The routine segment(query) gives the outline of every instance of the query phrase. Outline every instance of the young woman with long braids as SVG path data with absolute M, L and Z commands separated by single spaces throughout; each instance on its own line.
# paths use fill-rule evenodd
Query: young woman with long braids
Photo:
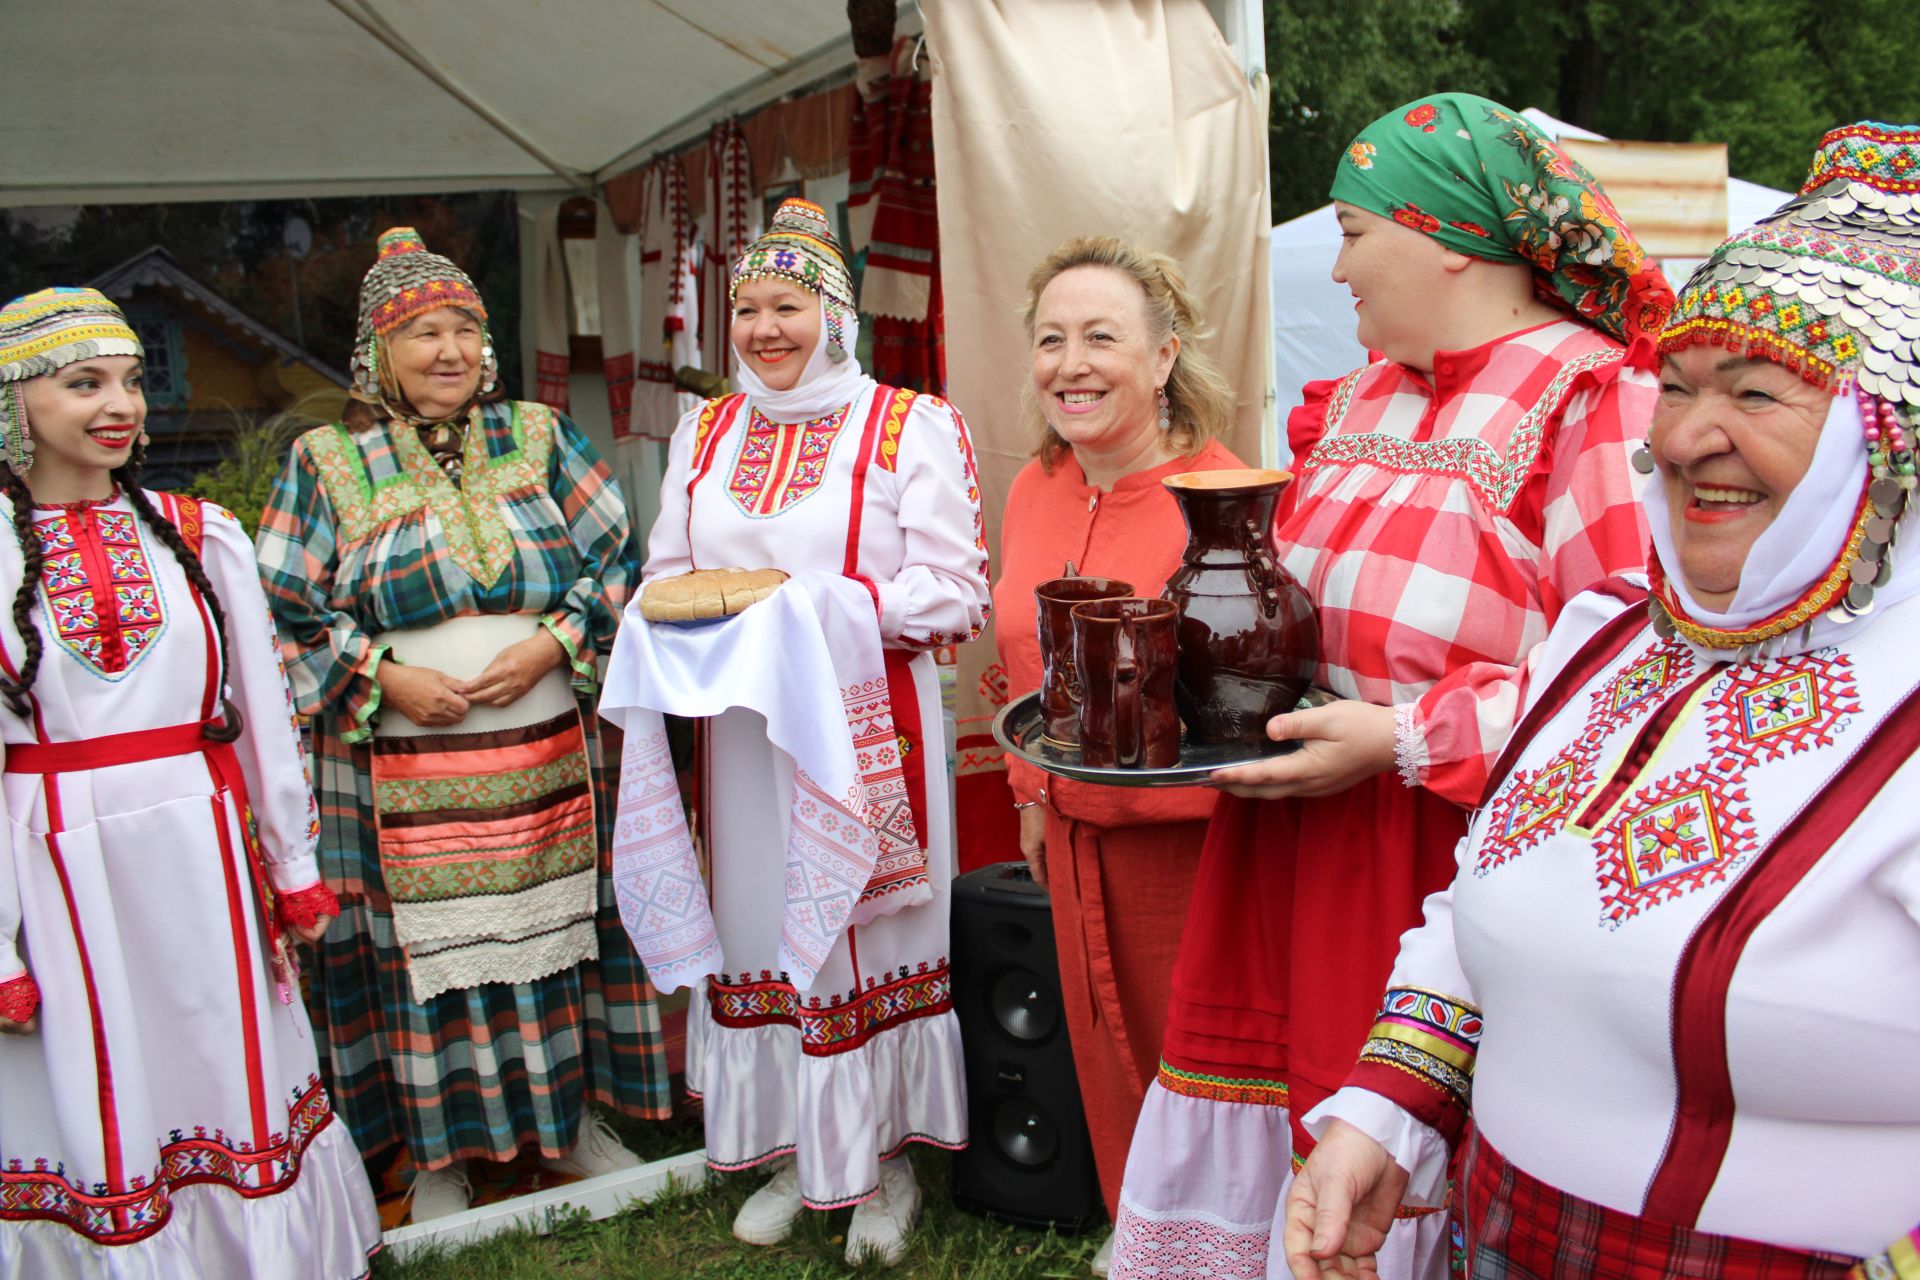
M 116 306 L 93 289 L 49 289 L 0 307 L 0 473 L 15 537 L 0 536 L 0 589 L 13 603 L 0 637 L 0 730 L 4 827 L 0 829 L 0 1274 L 45 1277 L 360 1277 L 379 1238 L 378 1215 L 355 1148 L 322 1086 L 287 939 L 316 940 L 339 910 L 314 860 L 317 820 L 251 547 L 237 520 L 215 507 L 138 487 L 145 445 L 140 343 Z

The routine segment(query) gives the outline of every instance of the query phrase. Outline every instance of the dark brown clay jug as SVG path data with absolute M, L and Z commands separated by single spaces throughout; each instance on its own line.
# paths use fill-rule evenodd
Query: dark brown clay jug
M 1270 717 L 1292 709 L 1310 684 L 1318 664 L 1320 641 L 1316 607 L 1299 582 L 1279 564 L 1271 532 L 1279 494 L 1292 477 L 1287 471 L 1238 469 L 1182 473 L 1162 482 L 1178 501 L 1190 535 L 1181 566 L 1169 577 L 1163 596 L 1179 608 L 1177 702 L 1190 742 L 1214 745 L 1239 744 L 1256 750 L 1267 742 L 1265 727 Z

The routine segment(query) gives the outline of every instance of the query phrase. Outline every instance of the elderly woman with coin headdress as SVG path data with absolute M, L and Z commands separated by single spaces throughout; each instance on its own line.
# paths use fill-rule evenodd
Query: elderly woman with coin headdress
M 352 402 L 343 421 L 309 431 L 296 442 L 261 523 L 259 555 L 300 710 L 313 719 L 323 872 L 345 905 L 341 920 L 321 949 L 312 989 L 342 1110 L 368 1154 L 402 1145 L 416 1170 L 411 1211 L 416 1221 L 467 1207 L 467 1160 L 503 1161 L 530 1150 L 559 1171 L 592 1176 L 637 1164 L 596 1110 L 657 1118 L 668 1108 L 654 995 L 617 919 L 604 859 L 613 807 L 599 796 L 600 754 L 590 697 L 632 579 L 634 552 L 625 507 L 605 465 L 576 426 L 544 405 L 501 400 L 486 308 L 470 278 L 406 227 L 386 232 L 362 286 Z
M 1373 1030 L 1345 1087 L 1305 1121 L 1321 1138 L 1291 1193 L 1284 1247 L 1296 1276 L 1350 1275 L 1369 1266 L 1400 1199 L 1432 1204 L 1444 1195 L 1451 1147 L 1466 1143 L 1454 1199 L 1466 1274 L 1652 1280 L 1658 1277 L 1890 1277 L 1920 1274 L 1920 890 L 1920 836 L 1909 807 L 1920 778 L 1920 706 L 1912 637 L 1920 616 L 1920 567 L 1910 553 L 1920 406 L 1920 128 L 1860 123 L 1827 134 L 1800 194 L 1768 219 L 1726 241 L 1688 283 L 1661 341 L 1661 394 L 1641 460 L 1654 551 L 1649 590 L 1593 591 L 1571 602 L 1548 639 L 1524 716 L 1461 851 L 1458 875 L 1403 941 Z
M 0 307 L 0 476 L 12 532 L 0 540 L 0 591 L 12 607 L 0 634 L 0 1230 L 0 1274 L 121 1280 L 198 1276 L 346 1280 L 363 1275 L 381 1237 L 376 1207 L 353 1142 L 322 1083 L 289 943 L 318 938 L 340 910 L 315 861 L 316 818 L 251 545 L 239 521 L 213 505 L 139 486 L 146 445 L 142 345 L 117 306 L 93 289 L 51 288 Z

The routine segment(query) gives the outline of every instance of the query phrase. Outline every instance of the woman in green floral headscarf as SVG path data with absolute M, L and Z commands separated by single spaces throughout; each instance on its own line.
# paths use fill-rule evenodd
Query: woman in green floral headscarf
M 1345 152 L 1331 187 L 1333 200 L 1419 231 L 1456 253 L 1496 263 L 1525 263 L 1534 269 L 1536 291 L 1542 299 L 1566 309 L 1628 348 L 1641 361 L 1673 306 L 1673 291 L 1636 241 L 1596 179 L 1523 116 L 1486 99 L 1451 92 L 1430 97 L 1382 117 L 1362 131 Z
M 1671 306 L 1672 293 L 1595 182 L 1522 117 L 1482 98 L 1443 93 L 1398 108 L 1367 127 L 1341 157 L 1332 187 L 1344 242 L 1333 275 L 1355 295 L 1358 338 L 1376 357 L 1338 381 L 1313 384 L 1288 423 L 1297 472 L 1274 529 L 1279 554 L 1317 602 L 1323 635 L 1319 683 L 1341 696 L 1332 705 L 1275 718 L 1270 736 L 1303 741 L 1302 750 L 1214 775 L 1227 795 L 1213 813 L 1176 966 L 1162 1066 L 1137 1126 L 1116 1228 L 1112 1276 L 1285 1275 L 1285 1261 L 1267 1254 L 1294 1151 L 1303 1157 L 1313 1140 L 1297 1121 L 1342 1083 L 1368 1039 L 1400 933 L 1420 922 L 1423 899 L 1452 879 L 1454 847 L 1514 724 L 1528 655 L 1572 597 L 1643 564 L 1647 537 L 1627 462 L 1654 409 L 1650 343 Z M 1430 1277 L 1445 1271 L 1445 1215 L 1412 1205 L 1380 1258 L 1381 1276 Z M 1469 1021 L 1470 1012 L 1423 1008 L 1421 1015 Z

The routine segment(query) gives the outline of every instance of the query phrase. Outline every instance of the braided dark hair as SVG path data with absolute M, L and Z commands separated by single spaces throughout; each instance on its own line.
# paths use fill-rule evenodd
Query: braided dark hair
M 41 580 L 43 553 L 32 519 L 33 500 L 23 480 L 8 467 L 0 467 L 0 481 L 14 506 L 14 528 L 25 559 L 24 575 L 13 604 L 13 621 L 27 648 L 17 683 L 0 675 L 0 692 L 10 709 L 24 718 L 30 714 L 27 695 L 32 686 L 42 654 L 41 638 L 30 614 Z M 223 681 L 228 668 L 227 627 L 223 607 L 198 555 L 186 542 L 178 527 L 155 510 L 139 482 L 145 459 L 145 446 L 137 442 L 127 462 L 111 473 L 137 515 L 159 541 L 167 547 L 210 611 L 219 647 L 219 669 Z M 204 725 L 202 733 L 210 741 L 231 742 L 238 738 L 244 725 L 238 708 L 222 695 L 223 720 Z
M 12 614 L 15 627 L 25 646 L 25 655 L 16 680 L 0 672 L 0 693 L 10 710 L 24 719 L 30 718 L 31 713 L 26 694 L 31 689 L 42 655 L 41 637 L 31 618 L 31 611 L 41 579 L 44 556 L 41 543 L 32 521 L 33 500 L 23 480 L 8 466 L 0 465 L 0 484 L 12 504 L 14 530 L 23 554 L 24 574 L 13 603 Z

